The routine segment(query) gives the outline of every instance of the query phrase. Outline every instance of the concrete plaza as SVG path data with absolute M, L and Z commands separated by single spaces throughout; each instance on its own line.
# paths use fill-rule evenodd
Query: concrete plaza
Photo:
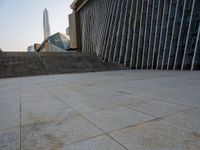
M 102 150 L 200 150 L 200 72 L 193 72 L 187 71 L 183 72 L 169 71 L 145 71 L 123 70 L 119 71 L 74 74 L 54 75 L 5 79 L 0 79 L 0 150 Z

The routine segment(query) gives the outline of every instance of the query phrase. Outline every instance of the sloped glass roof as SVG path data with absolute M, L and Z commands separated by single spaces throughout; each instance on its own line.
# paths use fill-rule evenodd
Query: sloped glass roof
M 58 47 L 66 50 L 66 49 L 70 48 L 70 42 L 68 38 L 62 34 L 61 33 L 57 33 L 49 37 L 48 38 L 48 39 L 51 43 L 52 44 L 56 45 Z

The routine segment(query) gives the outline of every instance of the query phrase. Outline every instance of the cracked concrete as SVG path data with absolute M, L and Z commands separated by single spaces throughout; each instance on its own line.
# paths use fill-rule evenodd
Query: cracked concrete
M 97 150 L 141 150 L 199 150 L 200 148 L 200 82 L 200 72 L 149 71 L 122 70 L 118 71 L 72 74 L 42 76 L 4 79 L 0 79 L 0 150 Z

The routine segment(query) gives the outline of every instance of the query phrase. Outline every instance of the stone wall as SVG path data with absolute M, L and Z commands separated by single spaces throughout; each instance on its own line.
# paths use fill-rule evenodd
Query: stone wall
M 124 69 L 123 66 L 117 65 L 119 64 L 109 63 L 105 63 L 100 60 L 94 53 L 85 53 L 67 52 L 61 53 L 63 52 L 43 52 L 39 53 L 33 52 L 1 52 L 0 55 L 0 79 L 2 78 L 17 77 L 29 76 L 42 75 L 59 74 L 74 73 L 89 72 L 102 71 L 119 70 Z

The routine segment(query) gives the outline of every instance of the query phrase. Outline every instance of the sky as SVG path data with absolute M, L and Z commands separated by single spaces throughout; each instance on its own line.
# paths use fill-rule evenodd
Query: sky
M 72 11 L 70 6 L 74 0 L 0 0 L 0 48 L 4 51 L 27 51 L 27 47 L 36 43 L 41 43 L 43 40 L 43 12 L 46 7 L 49 14 L 49 19 L 51 34 L 53 34 L 57 32 L 66 33 L 66 29 L 68 26 L 68 16 Z

